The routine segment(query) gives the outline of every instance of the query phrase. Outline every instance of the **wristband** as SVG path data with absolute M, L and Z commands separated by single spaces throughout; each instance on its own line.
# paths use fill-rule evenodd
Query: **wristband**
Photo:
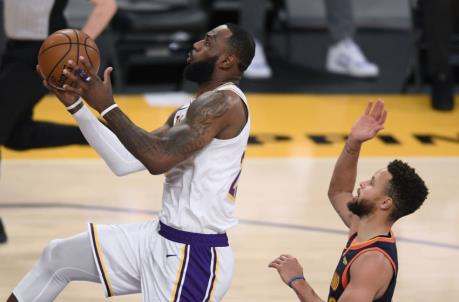
M 304 276 L 302 275 L 298 275 L 293 277 L 287 282 L 287 284 L 291 289 L 292 287 L 294 282 L 298 280 L 305 280 Z
M 67 110 L 71 110 L 75 108 L 82 103 L 82 102 L 81 98 L 78 98 L 74 103 L 69 106 L 66 107 Z
M 103 110 L 100 114 L 103 118 L 108 112 L 109 112 L 115 108 L 120 107 L 116 104 L 112 104 L 112 105 Z

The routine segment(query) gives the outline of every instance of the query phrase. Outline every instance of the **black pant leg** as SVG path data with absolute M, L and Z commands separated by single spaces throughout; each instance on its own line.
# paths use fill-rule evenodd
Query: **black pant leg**
M 424 38 L 427 48 L 428 68 L 430 76 L 436 76 L 439 74 L 445 74 L 450 72 L 450 68 L 448 60 L 450 49 L 450 39 L 452 32 L 453 18 L 452 3 L 454 1 L 448 0 L 422 0 L 420 4 L 422 9 Z
M 38 76 L 26 63 L 20 61 L 19 59 L 6 54 L 3 58 L 0 74 L 0 145 L 4 145 L 8 138 L 13 134 L 19 120 L 24 120 L 28 114 L 28 119 L 32 119 L 32 110 L 35 105 L 42 97 L 46 93 L 46 89 L 42 86 Z
M 32 58 L 36 53 L 24 54 L 24 59 L 18 56 L 19 51 L 15 50 L 14 54 L 5 54 L 2 67 L 0 74 L 0 144 L 12 149 L 19 150 L 27 150 L 27 149 L 68 145 L 75 144 L 87 144 L 78 127 L 70 125 L 33 121 L 33 108 L 47 92 L 46 88 L 42 84 L 41 78 L 36 73 Z
M 427 58 L 428 70 L 432 85 L 431 94 L 432 108 L 439 110 L 452 110 L 454 107 L 454 83 L 452 69 L 449 63 L 450 50 L 451 46 L 451 36 L 453 32 L 453 17 L 455 14 L 453 9 L 455 0 L 421 0 L 421 5 L 423 20 L 423 27 L 424 35 L 427 51 Z
M 43 148 L 73 145 L 86 145 L 88 144 L 78 127 L 71 125 L 65 125 L 42 121 L 34 121 L 29 119 L 17 125 L 12 136 L 6 141 L 5 146 L 8 148 L 16 150 L 25 150 L 39 148 Z

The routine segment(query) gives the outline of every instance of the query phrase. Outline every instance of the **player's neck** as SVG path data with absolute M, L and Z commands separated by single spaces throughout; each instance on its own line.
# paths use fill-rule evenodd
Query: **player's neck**
M 235 84 L 238 84 L 240 79 L 236 77 L 232 77 L 234 78 L 214 79 L 211 81 L 200 84 L 196 93 L 196 97 L 197 97 L 204 93 L 215 89 L 223 84 L 231 82 Z
M 386 235 L 391 231 L 392 223 L 387 222 L 385 217 L 377 217 L 373 216 L 371 217 L 366 217 L 359 220 L 357 228 L 358 235 L 357 236 L 356 241 L 361 242 L 366 241 L 377 236 L 382 235 Z

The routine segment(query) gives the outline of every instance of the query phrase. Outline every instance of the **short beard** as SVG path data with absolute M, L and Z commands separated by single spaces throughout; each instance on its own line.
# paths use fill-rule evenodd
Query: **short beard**
M 212 77 L 215 68 L 215 64 L 218 57 L 214 57 L 204 61 L 193 63 L 191 63 L 185 67 L 183 74 L 184 79 L 197 83 L 199 85 L 210 81 Z
M 374 212 L 375 206 L 372 204 L 368 202 L 363 201 L 359 201 L 357 200 L 359 199 L 355 198 L 347 204 L 348 209 L 354 214 L 360 218 L 362 218 L 368 216 Z

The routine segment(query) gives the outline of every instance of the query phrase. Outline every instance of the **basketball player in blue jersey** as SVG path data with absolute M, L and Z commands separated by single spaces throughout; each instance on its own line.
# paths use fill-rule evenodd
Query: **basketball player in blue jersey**
M 85 137 L 118 176 L 146 169 L 152 174 L 165 174 L 162 208 L 158 219 L 137 224 L 119 225 L 100 225 L 89 223 L 87 232 L 69 238 L 51 241 L 36 265 L 17 285 L 8 301 L 52 301 L 70 281 L 81 280 L 102 283 L 106 297 L 142 292 L 144 301 L 220 301 L 230 286 L 233 275 L 234 261 L 226 233 L 227 229 L 238 224 L 233 215 L 238 180 L 241 170 L 241 162 L 248 142 L 250 123 L 247 101 L 241 90 L 236 86 L 254 55 L 254 40 L 248 33 L 235 25 L 228 24 L 220 26 L 208 32 L 203 39 L 195 43 L 189 54 L 184 74 L 186 78 L 199 84 L 195 99 L 174 112 L 163 126 L 151 132 L 143 130 L 130 121 L 114 101 L 110 81 L 111 68 L 106 68 L 103 82 L 82 58 L 88 77 L 69 74 L 76 86 L 72 87 L 64 86 L 64 92 L 50 88 L 67 107 L 77 121 Z M 103 116 L 110 128 L 106 128 L 78 98 L 80 96 Z M 69 62 L 74 71 L 77 67 Z
M 358 160 L 361 147 L 364 142 L 373 138 L 383 128 L 387 114 L 382 101 L 378 100 L 374 107 L 369 103 L 364 113 L 353 126 L 344 148 L 335 166 L 328 192 L 329 198 L 333 206 L 345 224 L 350 230 L 350 236 L 333 275 L 327 302 L 367 302 L 371 301 L 386 302 L 391 301 L 395 288 L 398 269 L 397 252 L 394 235 L 391 231 L 392 226 L 399 218 L 412 213 L 419 208 L 427 197 L 428 191 L 423 180 L 416 174 L 415 170 L 402 161 L 396 160 L 389 163 L 387 167 L 378 171 L 368 180 L 361 182 L 355 198 L 352 193 L 356 178 Z M 303 269 L 297 260 L 289 255 L 283 255 L 270 262 L 269 266 L 277 269 L 282 280 L 295 291 L 300 301 L 323 301 L 314 291 L 303 276 Z

